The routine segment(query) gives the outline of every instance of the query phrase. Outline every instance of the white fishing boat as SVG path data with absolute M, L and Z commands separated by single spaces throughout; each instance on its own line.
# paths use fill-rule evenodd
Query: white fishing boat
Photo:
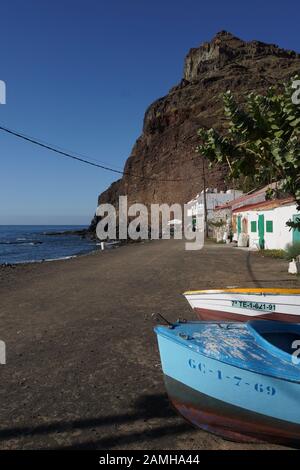
M 247 321 L 253 319 L 263 319 L 283 321 L 295 323 L 300 323 L 300 289 L 264 288 L 227 288 L 229 289 L 211 290 L 204 290 L 188 291 L 183 294 L 197 315 L 199 319 L 208 321 L 212 320 Z

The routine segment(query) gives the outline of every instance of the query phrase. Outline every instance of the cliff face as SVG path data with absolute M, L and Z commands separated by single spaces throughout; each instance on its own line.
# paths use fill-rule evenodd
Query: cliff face
M 124 168 L 125 175 L 99 196 L 99 203 L 109 202 L 116 205 L 119 195 L 128 195 L 130 203 L 141 202 L 146 204 L 155 203 L 185 203 L 203 189 L 202 175 L 203 173 L 202 160 L 195 152 L 197 141 L 197 130 L 201 127 L 215 127 L 222 130 L 224 120 L 221 94 L 229 88 L 242 101 L 246 94 L 252 91 L 262 92 L 272 85 L 278 85 L 300 71 L 300 54 L 256 41 L 246 42 L 223 30 L 215 36 L 212 41 L 190 50 L 185 60 L 184 77 L 180 83 L 171 89 L 167 95 L 151 104 L 145 114 L 142 134 L 136 142 Z M 206 170 L 207 176 L 206 186 L 227 190 L 225 181 L 226 169 Z M 146 178 L 142 179 L 130 175 L 140 175 Z M 179 182 L 169 180 L 183 180 Z

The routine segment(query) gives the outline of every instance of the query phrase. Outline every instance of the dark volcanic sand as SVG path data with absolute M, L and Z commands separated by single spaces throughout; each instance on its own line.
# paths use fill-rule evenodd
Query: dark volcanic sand
M 269 444 L 251 445 L 230 443 L 200 430 L 196 430 L 175 413 L 169 405 L 165 393 L 151 314 L 158 311 L 173 321 L 180 317 L 194 319 L 193 314 L 181 293 L 186 289 L 234 286 L 258 286 L 299 287 L 300 279 L 288 275 L 286 262 L 263 257 L 226 246 L 209 244 L 201 251 L 184 251 L 183 242 L 172 240 L 138 244 L 70 260 L 0 269 L 1 322 L 0 337 L 7 344 L 7 365 L 1 365 L 0 430 L 0 449 L 82 448 L 87 449 L 231 449 L 273 448 Z

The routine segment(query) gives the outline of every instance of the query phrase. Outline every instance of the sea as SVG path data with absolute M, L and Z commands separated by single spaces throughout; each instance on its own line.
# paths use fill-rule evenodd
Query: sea
M 36 225 L 0 225 L 0 264 L 11 264 L 47 261 L 58 259 L 64 259 L 93 251 L 97 249 L 96 241 L 93 241 L 75 234 L 67 233 L 62 233 L 67 231 L 80 230 L 87 228 L 86 226 L 80 226 L 44 225 L 40 226 Z M 61 233 L 56 236 L 55 233 Z

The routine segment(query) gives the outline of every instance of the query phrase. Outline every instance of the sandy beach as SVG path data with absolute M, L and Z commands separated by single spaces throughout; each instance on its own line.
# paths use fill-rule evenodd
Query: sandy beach
M 194 315 L 181 293 L 188 289 L 234 286 L 281 287 L 300 287 L 300 278 L 288 275 L 286 262 L 222 245 L 208 244 L 200 252 L 185 251 L 183 241 L 170 240 L 146 242 L 63 261 L 0 268 L 1 323 L 0 338 L 7 343 L 7 365 L 1 365 L 0 438 L 0 449 L 254 449 L 280 448 L 266 444 L 249 445 L 232 443 L 194 428 L 187 423 L 170 407 L 165 393 L 151 314 L 158 311 L 172 321 L 180 317 L 194 320 Z

